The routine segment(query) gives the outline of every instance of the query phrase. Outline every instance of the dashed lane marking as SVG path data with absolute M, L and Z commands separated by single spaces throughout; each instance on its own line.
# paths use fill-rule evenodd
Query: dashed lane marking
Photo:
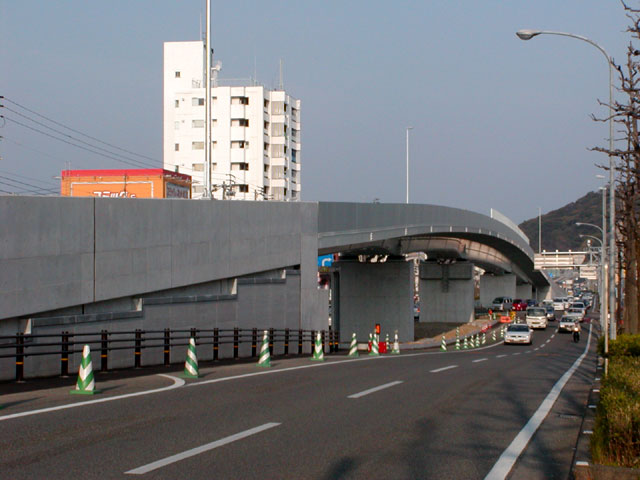
M 389 388 L 399 384 L 404 383 L 401 381 L 395 381 L 382 385 L 354 394 L 348 396 L 347 398 L 355 399 L 360 398 L 369 394 L 377 392 L 381 390 Z
M 280 423 L 275 423 L 271 422 L 224 438 L 165 458 L 125 472 L 127 474 L 141 475 L 193 456 L 197 455 L 228 444 L 248 437 L 280 425 Z
M 430 373 L 437 373 L 458 367 L 458 365 L 452 365 L 448 366 L 433 370 L 430 371 Z
M 476 363 L 486 361 L 489 359 L 487 358 L 480 358 L 482 359 L 477 359 L 472 361 L 472 363 Z

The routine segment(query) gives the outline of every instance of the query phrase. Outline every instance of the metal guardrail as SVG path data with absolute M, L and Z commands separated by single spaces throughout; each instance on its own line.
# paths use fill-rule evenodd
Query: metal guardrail
M 25 359 L 32 356 L 60 355 L 60 377 L 69 377 L 69 354 L 82 353 L 83 345 L 89 345 L 92 350 L 100 352 L 100 372 L 109 371 L 109 352 L 121 350 L 133 350 L 133 368 L 142 368 L 142 352 L 146 349 L 163 349 L 163 365 L 167 366 L 171 365 L 171 348 L 176 347 L 187 347 L 191 337 L 195 338 L 196 345 L 211 345 L 213 361 L 219 360 L 219 350 L 222 345 L 233 345 L 233 359 L 239 359 L 240 344 L 251 343 L 251 359 L 258 356 L 258 345 L 262 340 L 263 331 L 256 328 L 248 329 L 197 329 L 175 330 L 167 328 L 163 330 L 142 330 L 110 332 L 106 330 L 89 333 L 72 333 L 63 330 L 60 334 L 28 334 L 18 333 L 14 336 L 0 336 L 0 358 L 15 358 L 15 380 L 19 382 L 24 381 L 24 373 Z M 314 330 L 300 330 L 267 328 L 270 353 L 274 355 L 274 345 L 282 343 L 284 356 L 290 355 L 290 343 L 297 343 L 297 354 L 302 355 L 305 341 L 313 348 L 318 331 Z M 339 348 L 339 331 L 330 330 L 320 330 L 323 352 L 328 344 L 329 353 L 337 352 Z M 42 343 L 34 343 L 33 339 L 45 339 Z M 36 348 L 40 350 L 28 352 Z M 9 349 L 12 353 L 4 353 Z

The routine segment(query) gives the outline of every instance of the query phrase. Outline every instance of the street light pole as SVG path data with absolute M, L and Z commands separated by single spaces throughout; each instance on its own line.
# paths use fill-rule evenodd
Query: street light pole
M 413 129 L 413 127 L 407 127 L 406 130 L 406 202 L 408 205 L 409 201 L 409 131 Z
M 574 38 L 588 43 L 596 48 L 606 57 L 609 69 L 609 175 L 610 179 L 609 186 L 609 230 L 608 293 L 610 324 L 610 336 L 612 340 L 616 340 L 616 311 L 615 273 L 616 255 L 615 222 L 615 169 L 614 158 L 612 154 L 613 150 L 613 63 L 611 58 L 605 50 L 599 45 L 586 37 L 569 33 L 563 32 L 536 30 L 519 30 L 516 34 L 521 40 L 529 40 L 536 36 L 544 34 L 563 36 Z

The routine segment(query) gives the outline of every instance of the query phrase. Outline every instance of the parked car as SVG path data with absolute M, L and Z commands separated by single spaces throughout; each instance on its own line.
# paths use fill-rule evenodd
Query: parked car
M 513 303 L 512 297 L 496 297 L 493 301 L 491 307 L 493 310 L 506 311 L 511 310 Z
M 531 328 L 536 328 L 547 329 L 547 313 L 545 309 L 541 307 L 531 307 L 526 310 L 526 315 L 525 320 L 527 325 Z
M 532 345 L 532 340 L 533 332 L 531 328 L 526 324 L 512 324 L 507 327 L 504 339 L 504 344 L 525 344 Z
M 560 320 L 558 327 L 558 332 L 572 332 L 575 326 L 576 322 L 576 321 L 575 317 L 568 316 L 564 315 Z
M 513 310 L 516 311 L 526 311 L 527 307 L 527 304 L 525 300 L 521 299 L 514 299 L 513 302 Z

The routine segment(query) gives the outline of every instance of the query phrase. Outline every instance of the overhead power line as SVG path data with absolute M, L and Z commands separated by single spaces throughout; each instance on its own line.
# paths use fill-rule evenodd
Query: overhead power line
M 153 161 L 153 162 L 157 162 L 157 159 L 125 149 L 104 141 L 63 124 L 41 114 L 18 103 L 4 96 L 0 96 L 0 100 L 3 99 L 8 102 L 33 114 L 48 121 L 92 140 L 102 144 L 129 154 L 133 155 Z

